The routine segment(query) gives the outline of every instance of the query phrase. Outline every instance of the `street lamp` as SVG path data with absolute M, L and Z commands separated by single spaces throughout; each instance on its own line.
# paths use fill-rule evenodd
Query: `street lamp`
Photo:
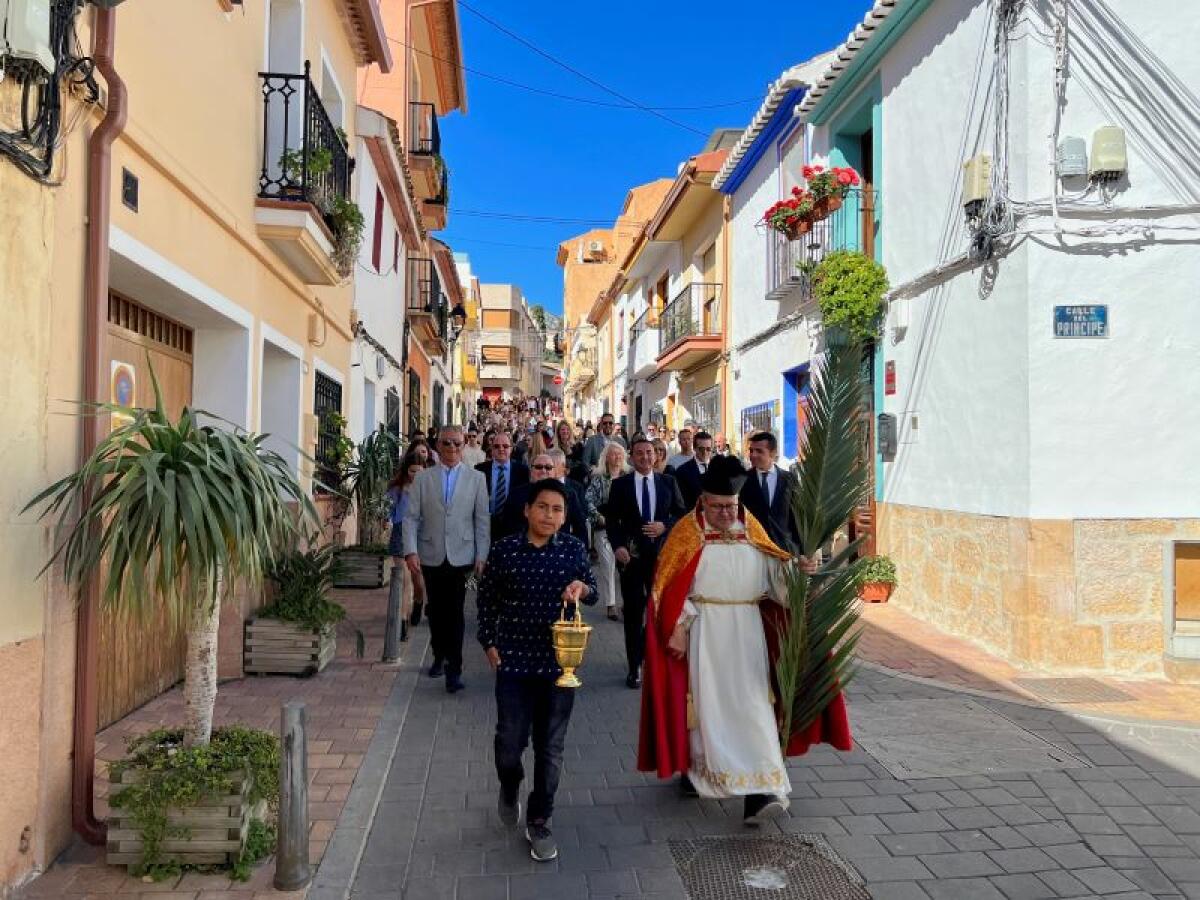
M 449 342 L 451 351 L 450 360 L 450 384 L 452 395 L 456 383 L 455 376 L 455 344 L 459 338 L 466 324 L 467 314 L 463 304 L 457 303 L 450 313 L 451 334 Z

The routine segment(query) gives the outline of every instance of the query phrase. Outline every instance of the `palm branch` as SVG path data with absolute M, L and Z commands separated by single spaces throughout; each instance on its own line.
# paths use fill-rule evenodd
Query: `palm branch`
M 345 482 L 346 492 L 353 496 L 357 510 L 359 543 L 366 545 L 379 543 L 390 509 L 387 493 L 388 486 L 399 463 L 399 443 L 397 438 L 380 425 L 376 431 L 368 435 L 356 449 L 356 455 L 347 468 Z
M 814 372 L 800 462 L 794 467 L 798 487 L 792 494 L 792 512 L 799 531 L 801 555 L 812 557 L 832 540 L 863 500 L 869 485 L 867 465 L 860 452 L 863 444 L 863 380 L 861 370 L 862 348 L 857 344 L 831 338 L 826 355 Z M 855 628 L 859 614 L 857 567 L 844 565 L 858 545 L 855 541 L 810 577 L 802 572 L 797 559 L 786 565 L 785 573 L 790 626 L 779 635 L 780 647 L 775 669 L 784 713 L 779 730 L 785 748 L 791 736 L 808 728 L 854 675 L 853 656 L 859 635 Z
M 264 446 L 265 436 L 245 432 L 199 410 L 184 408 L 176 420 L 166 413 L 160 388 L 151 368 L 156 403 L 152 409 L 135 409 L 107 403 L 80 403 L 81 415 L 113 415 L 118 425 L 103 437 L 79 469 L 40 492 L 24 509 L 42 507 L 38 520 L 54 519 L 54 549 L 42 572 L 61 559 L 67 581 L 77 583 L 107 566 L 100 602 L 138 623 L 164 607 L 172 621 L 188 627 L 189 661 L 185 676 L 185 697 L 201 696 L 206 709 L 188 710 L 187 737 L 189 745 L 209 742 L 216 677 L 215 645 L 194 656 L 202 662 L 191 665 L 201 626 L 212 641 L 222 597 L 239 580 L 259 585 L 275 556 L 301 533 L 302 523 L 317 519 L 313 503 L 282 457 Z M 196 685 L 211 682 L 210 691 Z

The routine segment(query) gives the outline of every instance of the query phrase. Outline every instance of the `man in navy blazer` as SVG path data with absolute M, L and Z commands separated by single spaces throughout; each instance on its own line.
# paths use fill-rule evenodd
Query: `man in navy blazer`
M 699 431 L 695 436 L 692 445 L 693 454 L 692 458 L 677 468 L 674 473 L 686 508 L 690 511 L 694 509 L 702 491 L 701 480 L 712 460 L 714 443 L 712 435 L 705 431 Z
M 772 541 L 784 549 L 799 552 L 799 532 L 792 510 L 792 495 L 796 488 L 794 476 L 777 465 L 778 443 L 774 433 L 764 431 L 753 434 L 748 442 L 751 467 L 740 494 L 742 504 L 766 529 Z
M 608 501 L 607 532 L 619 567 L 624 607 L 624 623 L 628 670 L 626 685 L 633 689 L 640 687 L 640 670 L 644 655 L 646 603 L 651 587 L 657 553 L 670 529 L 687 512 L 677 484 L 671 475 L 655 473 L 654 469 L 655 453 L 653 444 L 644 437 L 638 437 L 631 443 L 630 456 L 634 471 L 616 478 L 612 484 Z
M 501 529 L 502 534 L 493 538 L 519 533 L 529 528 L 525 512 L 532 485 L 547 478 L 553 478 L 563 484 L 567 496 L 566 521 L 560 530 L 572 535 L 587 547 L 589 543 L 587 520 L 587 504 L 583 489 L 579 484 L 565 477 L 565 455 L 560 449 L 539 455 L 531 460 L 531 482 L 519 485 L 511 493 L 505 507 Z
M 530 469 L 522 463 L 512 460 L 513 442 L 512 436 L 506 431 L 502 430 L 494 435 L 490 445 L 491 459 L 475 466 L 476 470 L 483 473 L 486 479 L 493 541 L 504 535 L 504 520 L 506 503 L 515 488 L 530 481 Z

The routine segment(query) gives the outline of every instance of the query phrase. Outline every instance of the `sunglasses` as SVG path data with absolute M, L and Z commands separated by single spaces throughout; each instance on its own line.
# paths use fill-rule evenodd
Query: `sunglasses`
M 532 470 L 553 470 L 554 465 L 536 464 L 531 467 Z

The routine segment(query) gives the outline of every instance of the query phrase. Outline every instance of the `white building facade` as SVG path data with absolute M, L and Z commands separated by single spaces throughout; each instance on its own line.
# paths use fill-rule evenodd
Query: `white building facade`
M 899 439 L 893 452 L 877 456 L 878 543 L 898 564 L 901 585 L 892 602 L 1019 663 L 1054 670 L 1200 678 L 1200 449 L 1200 432 L 1189 413 L 1200 405 L 1200 310 L 1195 289 L 1200 273 L 1200 137 L 1195 127 L 1200 61 L 1189 49 L 1200 36 L 1200 21 L 1166 0 L 1109 6 L 1088 3 L 880 0 L 797 107 L 812 130 L 812 157 L 868 171 L 876 196 L 875 243 L 892 285 L 874 385 L 877 410 L 894 417 Z M 985 153 L 992 167 L 968 216 L 963 164 Z

